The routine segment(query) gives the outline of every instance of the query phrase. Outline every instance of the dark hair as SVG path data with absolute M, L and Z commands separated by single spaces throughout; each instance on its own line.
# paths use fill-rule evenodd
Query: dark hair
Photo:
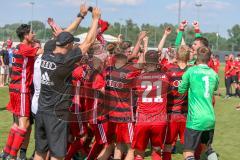
M 219 59 L 219 55 L 216 55 L 215 58 Z
M 211 51 L 209 48 L 205 47 L 200 47 L 197 51 L 197 61 L 200 62 L 207 64 L 209 61 L 211 57 L 212 52 Z
M 237 54 L 237 57 L 240 57 L 240 54 Z
M 226 54 L 225 57 L 226 57 L 230 55 Z
M 27 24 L 23 24 L 17 28 L 16 32 L 18 37 L 19 37 L 20 41 L 23 41 L 24 40 L 24 36 L 30 33 L 31 29 L 31 26 Z
M 205 47 L 209 47 L 209 43 L 207 39 L 203 37 L 198 37 L 194 39 L 196 40 L 194 41 L 200 41 Z

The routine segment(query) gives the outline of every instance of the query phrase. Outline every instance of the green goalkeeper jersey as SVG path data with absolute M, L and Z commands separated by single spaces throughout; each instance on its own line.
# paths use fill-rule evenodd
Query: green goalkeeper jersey
M 182 78 L 182 82 L 179 87 L 178 89 L 180 94 L 182 94 L 188 91 L 188 111 L 187 122 L 186 127 L 190 129 L 202 131 L 214 129 L 215 127 L 215 115 L 213 106 L 212 102 L 214 91 L 216 91 L 218 87 L 219 79 L 218 75 L 210 68 L 206 65 L 199 64 L 201 65 L 194 66 L 188 69 L 185 73 Z

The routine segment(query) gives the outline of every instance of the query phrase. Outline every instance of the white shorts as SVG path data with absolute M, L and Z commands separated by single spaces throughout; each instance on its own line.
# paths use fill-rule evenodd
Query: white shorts
M 9 74 L 9 66 L 5 65 L 6 66 L 1 66 L 0 69 L 1 67 L 0 71 L 0 74 L 7 75 Z

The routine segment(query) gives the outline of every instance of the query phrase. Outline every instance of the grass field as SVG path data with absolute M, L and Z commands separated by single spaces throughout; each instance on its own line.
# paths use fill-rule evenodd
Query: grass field
M 235 106 L 240 102 L 240 98 L 233 98 L 225 100 L 221 97 L 216 97 L 216 104 L 215 108 L 217 121 L 216 124 L 215 134 L 213 147 L 220 155 L 220 160 L 240 160 L 240 111 L 235 111 Z M 0 149 L 2 149 L 5 144 L 6 139 L 12 120 L 12 116 L 5 109 L 9 98 L 8 95 L 8 88 L 1 88 L 0 91 Z M 221 77 L 220 87 L 223 94 L 225 93 L 224 87 L 223 74 L 223 67 L 221 67 L 220 77 Z M 28 157 L 32 154 L 34 146 L 33 135 L 32 136 L 28 152 Z M 182 155 L 180 151 L 179 153 L 173 156 L 173 160 L 183 160 Z M 145 159 L 150 159 L 149 157 Z M 180 150 L 182 149 L 178 149 L 178 151 Z

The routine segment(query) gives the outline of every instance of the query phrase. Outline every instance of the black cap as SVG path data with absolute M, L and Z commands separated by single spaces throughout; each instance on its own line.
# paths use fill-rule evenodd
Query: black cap
M 56 46 L 56 40 L 54 39 L 52 40 L 50 40 L 45 43 L 44 47 L 44 51 L 47 52 L 51 52 L 55 50 Z
M 70 43 L 75 42 L 79 42 L 80 40 L 79 38 L 75 38 L 71 33 L 67 32 L 63 32 L 59 34 L 56 38 L 56 45 L 59 46 L 64 46 Z

